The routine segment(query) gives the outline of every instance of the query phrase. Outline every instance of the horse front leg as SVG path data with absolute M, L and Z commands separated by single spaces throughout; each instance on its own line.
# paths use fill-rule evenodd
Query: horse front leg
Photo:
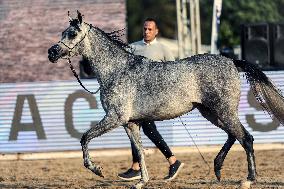
M 102 173 L 102 167 L 99 165 L 95 165 L 91 160 L 88 150 L 88 145 L 91 140 L 96 137 L 100 136 L 117 127 L 125 124 L 125 123 L 121 118 L 121 116 L 117 116 L 116 114 L 108 113 L 98 124 L 93 127 L 83 134 L 83 135 L 80 142 L 81 144 L 83 154 L 84 164 L 85 167 L 90 170 L 97 175 L 101 177 L 104 177 Z
M 149 180 L 149 178 L 145 162 L 141 137 L 138 124 L 132 123 L 128 123 L 128 124 L 124 126 L 126 132 L 129 138 L 134 145 L 136 150 L 137 150 L 139 158 L 139 162 L 141 173 L 141 180 L 133 186 L 131 187 L 134 189 L 141 189 Z

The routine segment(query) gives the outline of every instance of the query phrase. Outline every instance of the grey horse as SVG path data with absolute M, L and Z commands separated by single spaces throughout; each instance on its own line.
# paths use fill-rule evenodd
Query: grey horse
M 247 182 L 254 182 L 256 178 L 256 170 L 253 146 L 253 138 L 241 123 L 238 117 L 238 106 L 240 98 L 240 78 L 237 66 L 245 72 L 246 76 L 257 99 L 265 110 L 284 124 L 284 99 L 281 93 L 272 83 L 261 70 L 252 64 L 241 60 L 232 60 L 222 56 L 209 54 L 197 55 L 176 61 L 162 62 L 155 62 L 144 57 L 134 55 L 128 45 L 119 40 L 116 32 L 107 33 L 96 27 L 84 22 L 81 14 L 78 10 L 76 18 L 69 18 L 70 25 L 62 34 L 62 39 L 48 50 L 49 60 L 54 63 L 61 58 L 68 58 L 81 55 L 88 61 L 90 71 L 95 73 L 100 86 L 100 94 L 101 102 L 106 114 L 104 118 L 96 125 L 83 134 L 81 141 L 84 161 L 84 166 L 97 175 L 103 176 L 101 167 L 92 162 L 88 150 L 88 144 L 92 139 L 120 126 L 124 127 L 130 139 L 135 145 L 139 154 L 142 179 L 132 187 L 141 189 L 149 180 L 144 159 L 139 129 L 136 123 L 147 120 L 155 121 L 175 118 L 197 108 L 203 116 L 213 124 L 227 133 L 228 139 L 216 157 L 214 163 L 214 169 L 217 180 L 221 179 L 221 169 L 225 157 L 236 140 L 238 140 L 246 152 L 248 165 L 248 171 Z

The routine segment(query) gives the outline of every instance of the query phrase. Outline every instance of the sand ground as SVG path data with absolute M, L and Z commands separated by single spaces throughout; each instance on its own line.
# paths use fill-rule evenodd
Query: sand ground
M 129 167 L 131 160 L 131 155 L 123 155 L 125 156 L 102 157 L 97 157 L 93 160 L 103 166 L 105 178 L 100 178 L 88 170 L 84 168 L 82 158 L 59 159 L 37 160 L 24 160 L 0 161 L 0 188 L 6 189 L 14 188 L 18 189 L 27 188 L 31 189 L 35 188 L 50 189 L 59 188 L 63 189 L 68 188 L 76 189 L 80 188 L 101 189 L 107 189 L 128 188 L 136 182 L 127 182 L 119 180 L 116 175 L 120 172 L 125 170 Z M 184 168 L 176 179 L 167 183 L 163 181 L 163 177 L 168 173 L 168 164 L 160 152 L 146 155 L 146 162 L 150 178 L 149 182 L 145 188 L 152 189 L 176 189 L 217 188 L 238 188 L 241 180 L 245 179 L 247 175 L 247 167 L 245 151 L 230 151 L 224 163 L 222 171 L 222 178 L 221 182 L 217 182 L 213 170 L 213 163 L 216 152 L 208 152 L 203 154 L 210 167 L 204 162 L 199 153 L 188 153 L 176 154 L 178 158 L 185 163 Z M 255 150 L 258 177 L 257 182 L 252 185 L 252 189 L 277 188 L 284 188 L 284 149 L 276 150 Z

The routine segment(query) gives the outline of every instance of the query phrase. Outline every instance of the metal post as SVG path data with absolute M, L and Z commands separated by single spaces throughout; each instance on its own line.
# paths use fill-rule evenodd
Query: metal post
M 178 33 L 178 42 L 179 54 L 179 58 L 183 58 L 191 55 L 191 48 L 190 50 L 191 42 L 190 35 L 189 22 L 187 12 L 187 6 L 188 0 L 176 0 L 177 17 Z
M 201 53 L 201 35 L 200 20 L 200 13 L 199 4 L 199 0 L 195 0 L 195 5 L 196 25 L 196 50 L 197 50 L 196 53 L 197 54 Z
M 177 23 L 178 39 L 178 50 L 179 58 L 180 58 L 184 56 L 182 46 L 182 40 L 183 42 L 182 35 L 182 28 L 181 13 L 181 9 L 180 0 L 176 0 L 176 5 L 177 19 Z
M 190 0 L 189 9 L 190 7 L 190 17 L 191 23 L 190 21 L 191 31 L 191 53 L 194 54 L 192 55 L 201 53 L 201 38 L 200 21 L 199 4 L 199 0 Z
M 216 54 L 218 53 L 218 49 L 217 45 L 219 25 L 221 13 L 222 5 L 222 0 L 214 0 L 213 9 L 212 26 L 211 43 L 211 54 Z
M 190 22 L 188 18 L 187 9 L 188 6 L 186 5 L 190 2 L 187 0 L 182 0 L 182 13 L 183 31 L 183 49 L 184 57 L 182 57 L 182 58 L 190 56 L 192 54 L 191 51 L 191 43 L 190 26 Z
M 191 50 L 193 55 L 198 53 L 195 52 L 197 51 L 196 48 L 197 50 L 196 43 L 196 21 L 195 8 L 196 10 L 195 0 L 190 0 L 189 6 L 190 10 L 190 18 L 191 34 Z

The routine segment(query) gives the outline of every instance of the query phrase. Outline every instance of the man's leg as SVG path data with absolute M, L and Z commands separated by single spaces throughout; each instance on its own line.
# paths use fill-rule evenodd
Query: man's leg
M 138 152 L 135 147 L 135 146 L 131 141 L 132 159 L 133 157 L 131 168 L 126 171 L 127 172 L 119 173 L 118 176 L 120 179 L 129 181 L 133 180 L 137 180 L 141 178 L 141 175 L 139 163 L 139 157 Z M 131 124 L 138 124 L 136 123 L 128 123 Z M 141 127 L 139 124 L 139 131 Z
M 131 168 L 135 170 L 140 170 L 139 163 L 139 157 L 138 152 L 135 147 L 133 143 L 131 142 L 132 157 L 133 159 L 132 163 L 132 167 Z
M 142 128 L 144 133 L 156 146 L 163 154 L 166 158 L 168 160 L 172 157 L 174 157 L 174 155 L 167 144 L 162 137 L 158 131 L 154 122 L 153 121 L 149 122 L 150 121 L 144 121 L 139 123 Z M 174 163 L 173 161 L 172 163 Z
M 154 122 L 155 121 L 143 121 L 145 122 L 140 122 L 139 124 L 142 128 L 145 135 L 155 144 L 157 148 L 161 151 L 168 161 L 170 165 L 169 170 L 169 175 L 164 178 L 165 180 L 169 181 L 175 178 L 178 174 L 181 169 L 184 165 L 184 163 L 182 163 L 178 160 L 176 158 L 165 141 L 164 140 L 158 131 Z
M 175 178 L 178 174 L 181 169 L 184 165 L 184 163 L 182 163 L 178 160 L 176 158 L 160 134 L 157 130 L 155 123 L 153 121 L 149 122 L 150 121 L 146 121 L 142 122 L 139 122 L 139 126 L 143 128 L 143 131 L 148 138 L 155 144 L 157 148 L 161 151 L 168 161 L 170 165 L 169 170 L 169 175 L 164 178 L 167 182 Z M 135 145 L 131 143 L 133 161 L 132 165 L 130 169 L 123 173 L 118 174 L 118 177 L 124 180 L 132 180 L 139 179 L 141 178 L 140 174 L 139 159 L 138 153 L 134 146 Z

